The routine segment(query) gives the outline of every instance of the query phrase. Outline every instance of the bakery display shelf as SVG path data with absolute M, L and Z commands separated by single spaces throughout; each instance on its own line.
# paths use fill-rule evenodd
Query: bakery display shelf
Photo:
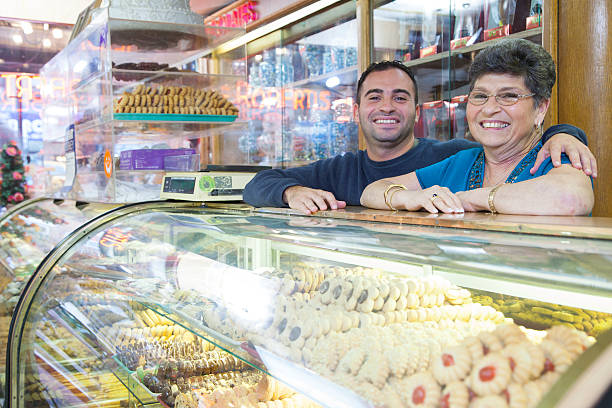
M 113 113 L 113 119 L 118 121 L 161 122 L 184 122 L 195 123 L 202 122 L 225 123 L 230 123 L 235 121 L 238 115 L 210 115 L 188 114 L 165 114 L 143 113 Z
M 115 133 L 116 143 L 132 143 L 147 141 L 173 140 L 178 139 L 184 140 L 198 138 L 206 136 L 203 132 L 223 133 L 224 135 L 234 133 L 238 135 L 243 133 L 248 122 L 235 118 L 229 122 L 225 121 L 219 121 L 215 122 L 207 121 L 152 121 L 130 120 L 115 120 L 110 117 L 105 117 L 82 123 L 76 126 L 76 132 L 89 140 L 95 140 L 99 137 L 100 127 L 112 127 Z
M 35 359 L 44 364 L 37 364 L 38 367 L 42 366 L 42 371 L 44 371 L 58 382 L 58 378 L 62 378 L 67 385 L 89 400 L 93 399 L 93 396 L 90 391 L 79 380 L 75 374 L 69 372 L 50 355 L 43 349 L 35 345 L 33 352 Z
M 113 92 L 117 95 L 120 94 L 125 90 L 133 88 L 136 82 L 141 82 L 150 85 L 157 85 L 153 82 L 162 80 L 162 86 L 166 84 L 163 81 L 175 79 L 180 80 L 195 81 L 201 86 L 206 86 L 207 83 L 234 81 L 242 80 L 244 77 L 240 75 L 226 74 L 210 74 L 191 71 L 146 70 L 124 69 L 112 68 L 113 78 L 113 84 L 116 86 Z M 130 78 L 130 80 L 124 79 L 125 78 Z
M 527 30 L 516 33 L 500 38 L 481 42 L 464 47 L 453 50 L 443 52 L 425 57 L 403 62 L 407 67 L 417 67 L 419 66 L 438 62 L 448 58 L 463 54 L 467 54 L 471 52 L 480 50 L 489 46 L 503 39 L 512 38 L 531 38 L 542 34 L 542 27 L 529 30 Z
M 55 355 L 54 359 L 58 366 L 71 367 L 73 372 L 78 372 L 84 375 L 88 374 L 81 366 L 82 359 L 73 358 L 69 356 L 60 348 L 57 340 L 50 339 L 40 330 L 36 330 L 35 334 L 37 338 L 42 343 L 36 344 L 35 348 L 44 350 L 50 356 Z
M 572 277 L 558 275 L 554 277 L 557 281 L 552 280 L 548 274 L 541 274 L 537 271 L 519 270 L 515 268 L 496 265 L 495 274 L 481 268 L 479 264 L 465 262 L 462 270 L 453 270 L 434 266 L 432 270 L 433 274 L 441 276 L 461 287 L 481 290 L 536 300 L 553 304 L 561 304 L 566 306 L 608 313 L 612 313 L 612 299 L 609 295 L 612 289 L 609 283 L 602 281 L 600 286 L 593 286 L 591 282 L 574 279 Z
M 64 302 L 47 311 L 52 319 L 63 326 L 72 336 L 78 340 L 91 352 L 93 356 L 100 359 L 106 356 L 112 356 L 115 352 L 115 347 L 94 327 L 86 316 L 82 314 L 78 307 L 70 302 Z
M 181 326 L 198 337 L 202 338 L 224 351 L 232 355 L 265 374 L 267 374 L 324 406 L 343 408 L 372 408 L 373 405 L 352 391 L 333 382 L 306 368 L 302 365 L 292 362 L 263 347 L 255 345 L 246 340 L 237 341 L 206 326 L 192 316 L 199 309 L 195 306 L 193 311 L 189 310 L 173 311 L 171 307 L 165 306 L 160 309 L 150 304 L 142 304 L 147 308 Z
M 153 393 L 141 382 L 141 378 L 139 378 L 138 373 L 134 372 L 127 377 L 127 387 L 130 391 L 141 403 L 146 405 L 150 404 L 154 404 L 161 400 L 161 393 Z
M 333 243 L 323 243 L 323 245 L 331 247 L 327 249 L 321 247 L 321 243 L 312 239 L 318 244 L 310 246 L 307 242 L 301 241 L 299 245 L 287 243 L 275 242 L 271 243 L 271 249 L 276 251 L 296 254 L 351 265 L 359 265 L 365 267 L 383 269 L 387 271 L 401 275 L 424 276 L 431 274 L 431 269 L 428 265 L 410 262 L 387 260 L 393 252 L 386 253 L 387 258 L 382 259 L 375 255 L 368 256 L 361 253 L 352 254 L 346 251 L 346 246 L 343 246 L 343 252 L 333 247 Z M 360 249 L 368 251 L 371 249 L 366 245 L 355 244 L 352 249 Z
M 74 94 L 78 92 L 82 91 L 82 89 L 93 84 L 99 86 L 98 80 L 104 77 L 105 73 L 104 71 L 94 71 L 84 78 L 79 81 L 72 84 L 69 90 L 68 95 Z
M 120 19 L 111 17 L 108 21 L 108 30 L 111 34 L 111 42 L 114 46 L 126 42 L 130 44 L 141 42 L 149 48 L 145 49 L 152 54 L 159 52 L 166 54 L 170 51 L 178 51 L 178 41 L 191 42 L 194 46 L 192 51 L 193 55 L 189 55 L 184 51 L 180 52 L 181 59 L 174 61 L 163 61 L 172 66 L 187 58 L 192 61 L 196 56 L 209 54 L 210 51 L 203 52 L 204 48 L 208 49 L 217 47 L 244 34 L 244 28 L 225 27 L 200 24 L 183 24 L 138 20 Z M 155 47 L 152 41 L 152 35 L 165 40 L 160 42 L 159 47 Z M 168 43 L 173 40 L 177 43 L 176 50 L 169 47 Z M 118 63 L 129 62 L 131 61 L 116 61 Z

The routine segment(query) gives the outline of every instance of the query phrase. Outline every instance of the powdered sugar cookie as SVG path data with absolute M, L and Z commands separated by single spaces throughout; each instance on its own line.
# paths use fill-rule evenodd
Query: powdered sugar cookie
M 497 352 L 501 350 L 503 346 L 501 342 L 497 336 L 490 332 L 484 331 L 480 333 L 479 332 L 478 337 L 481 341 L 483 346 L 483 352 L 485 356 L 491 352 Z
M 481 341 L 478 337 L 474 336 L 469 336 L 464 339 L 462 343 L 463 346 L 466 347 L 472 358 L 472 361 L 476 361 L 480 359 L 484 356 L 483 345 Z
M 540 347 L 544 353 L 545 357 L 544 370 L 546 372 L 564 372 L 572 362 L 571 354 L 567 351 L 557 342 L 545 339 L 540 343 Z
M 554 341 L 558 343 L 574 358 L 575 358 L 584 351 L 587 347 L 585 344 L 586 335 L 584 333 L 566 326 L 558 325 L 548 329 L 546 339 Z M 581 332 L 583 336 L 580 335 Z
M 435 407 L 438 405 L 440 397 L 440 388 L 430 373 L 426 372 L 427 373 L 418 373 L 407 378 L 404 382 L 405 388 L 401 397 L 403 401 L 407 406 L 420 408 Z
M 499 395 L 487 395 L 489 396 L 475 398 L 468 407 L 473 408 L 507 408 L 508 406 L 507 402 L 506 402 L 505 398 Z
M 354 348 L 350 350 L 343 356 L 338 365 L 338 370 L 352 375 L 356 375 L 361 367 L 366 358 L 366 354 L 364 350 L 360 348 Z
M 526 383 L 532 376 L 531 357 L 525 343 L 518 343 L 516 344 L 512 344 L 508 346 L 501 351 L 502 355 L 508 359 L 512 373 L 512 381 L 521 384 Z
M 532 381 L 525 384 L 523 388 L 527 397 L 528 402 L 527 407 L 535 407 L 541 399 L 543 395 L 543 391 L 540 384 L 534 381 Z
M 433 360 L 432 365 L 433 374 L 437 381 L 442 384 L 447 384 L 454 381 L 461 380 L 467 376 L 471 367 L 472 359 L 467 349 L 462 346 L 457 346 L 455 347 L 447 348 L 442 353 L 437 355 Z
M 379 389 L 383 387 L 389 375 L 389 368 L 386 359 L 379 359 L 372 356 L 366 360 L 361 367 L 358 375 L 361 379 L 369 382 Z
M 526 337 L 523 333 L 518 326 L 512 323 L 507 323 L 498 326 L 493 332 L 500 340 L 503 344 L 505 346 L 526 341 Z
M 543 350 L 538 346 L 529 342 L 526 342 L 525 346 L 530 355 L 531 359 L 531 377 L 535 378 L 539 377 L 544 369 L 545 361 L 545 356 Z
M 512 372 L 511 371 L 508 359 L 497 353 L 490 353 L 474 364 L 470 377 L 472 389 L 480 396 L 492 395 L 500 393 L 509 384 Z
M 523 388 L 522 384 L 511 383 L 502 393 L 505 397 L 508 404 L 509 408 L 526 408 L 528 403 L 527 395 Z
M 467 385 L 463 382 L 459 381 L 455 381 L 446 385 L 442 392 L 440 403 L 440 408 L 467 408 L 469 403 L 469 391 Z

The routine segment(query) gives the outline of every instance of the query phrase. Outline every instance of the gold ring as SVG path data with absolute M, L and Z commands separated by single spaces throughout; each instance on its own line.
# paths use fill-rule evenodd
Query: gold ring
M 431 202 L 434 202 L 435 200 L 435 199 L 439 198 L 437 194 L 435 192 L 430 199 Z

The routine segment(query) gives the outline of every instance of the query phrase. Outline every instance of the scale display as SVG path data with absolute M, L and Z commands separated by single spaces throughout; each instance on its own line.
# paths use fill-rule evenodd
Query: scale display
M 171 172 L 165 173 L 160 194 L 160 199 L 173 199 L 191 201 L 241 201 L 244 188 L 249 181 L 254 177 L 255 173 L 245 172 L 224 172 L 207 171 L 205 172 Z
M 196 177 L 182 177 L 168 177 L 164 178 L 163 191 L 165 193 L 190 194 L 194 194 L 196 182 Z

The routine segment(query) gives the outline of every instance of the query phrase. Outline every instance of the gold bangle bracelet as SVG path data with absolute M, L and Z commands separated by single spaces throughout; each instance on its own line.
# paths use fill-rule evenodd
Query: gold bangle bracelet
M 497 212 L 496 208 L 494 204 L 494 199 L 496 194 L 498 190 L 503 184 L 501 184 L 496 186 L 491 189 L 488 195 L 488 202 L 489 210 L 492 214 L 496 214 Z
M 407 190 L 407 186 L 400 184 L 392 184 L 387 187 L 384 193 L 384 200 L 389 209 L 393 211 L 397 211 L 397 209 L 393 207 L 391 203 L 393 195 L 398 191 L 403 190 Z

